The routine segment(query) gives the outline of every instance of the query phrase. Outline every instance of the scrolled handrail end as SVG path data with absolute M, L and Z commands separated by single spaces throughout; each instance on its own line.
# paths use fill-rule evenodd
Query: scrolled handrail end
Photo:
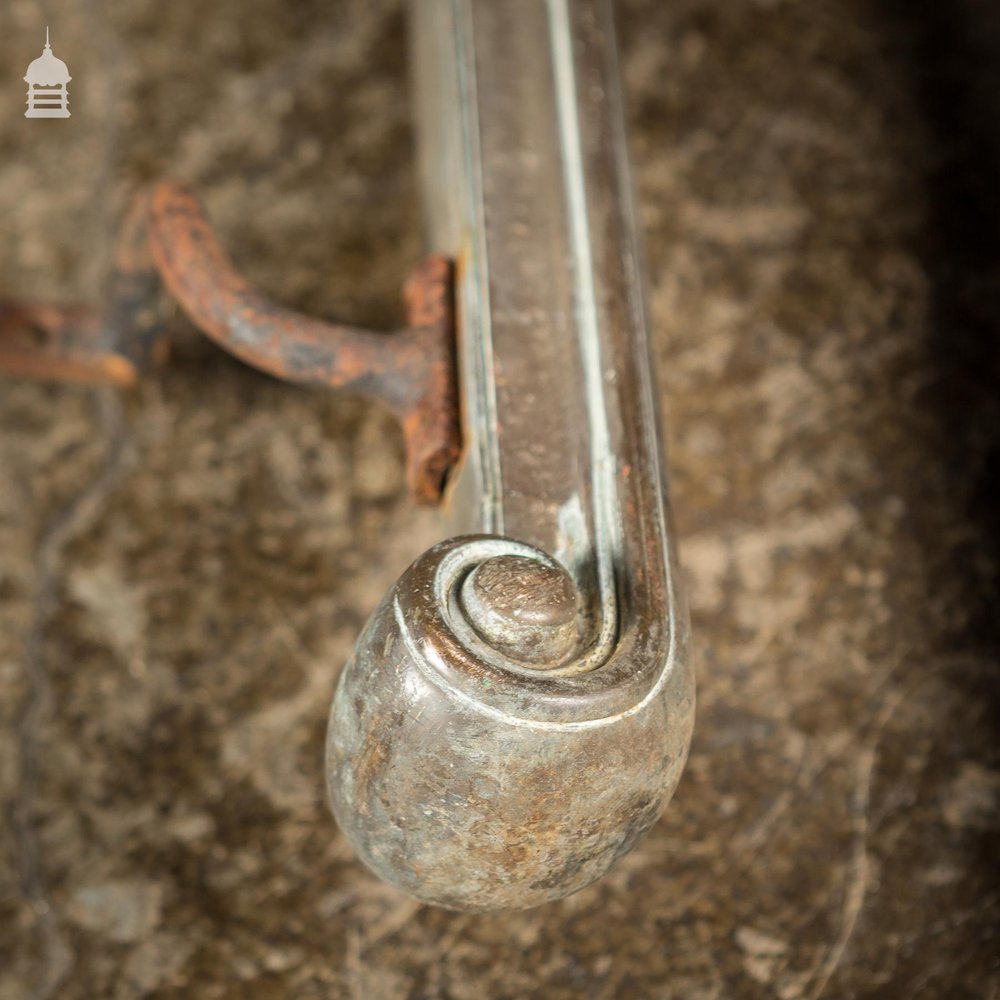
M 675 678 L 634 710 L 588 720 L 589 702 L 576 718 L 553 715 L 544 692 L 551 688 L 563 693 L 550 704 L 573 703 L 572 690 L 587 691 L 579 679 L 530 672 L 519 662 L 503 682 L 494 667 L 437 630 L 444 620 L 437 574 L 475 552 L 487 557 L 461 572 L 455 586 L 468 588 L 473 573 L 510 546 L 512 560 L 526 557 L 525 548 L 504 539 L 475 536 L 436 545 L 408 570 L 373 614 L 339 680 L 331 712 L 327 746 L 327 778 L 332 808 L 344 833 L 361 858 L 381 877 L 426 902 L 462 910 L 524 909 L 567 895 L 600 878 L 657 820 L 679 779 L 691 733 L 687 671 L 674 671 Z M 541 583 L 540 605 L 527 615 L 536 625 L 569 621 L 568 596 L 550 560 L 530 578 Z M 505 573 L 517 565 L 494 564 L 479 588 L 505 613 L 512 609 Z

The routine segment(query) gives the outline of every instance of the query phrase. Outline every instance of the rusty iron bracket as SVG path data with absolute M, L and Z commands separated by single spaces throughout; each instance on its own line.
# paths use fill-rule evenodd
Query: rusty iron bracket
M 0 302 L 0 372 L 41 379 L 135 385 L 143 370 L 166 359 L 169 345 L 158 307 L 158 290 L 164 286 L 194 325 L 221 347 L 249 365 L 285 381 L 363 395 L 387 405 L 401 423 L 407 450 L 407 481 L 412 496 L 422 504 L 437 504 L 459 453 L 458 403 L 455 369 L 453 281 L 451 262 L 440 254 L 426 257 L 403 286 L 408 326 L 392 335 L 335 324 L 296 312 L 269 299 L 240 276 L 222 248 L 196 195 L 178 184 L 162 182 L 135 197 L 120 234 L 109 296 L 102 307 L 62 307 L 36 303 Z

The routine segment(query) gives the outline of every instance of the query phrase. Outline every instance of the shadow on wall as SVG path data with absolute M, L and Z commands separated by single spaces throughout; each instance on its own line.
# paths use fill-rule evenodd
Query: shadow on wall
M 987 664 L 987 669 L 953 675 L 974 701 L 986 706 L 992 721 L 992 757 L 1000 748 L 1000 559 L 1000 150 L 1000 4 L 961 0 L 948 4 L 886 0 L 883 7 L 890 21 L 887 37 L 901 46 L 913 93 L 926 127 L 925 179 L 928 213 L 920 251 L 932 283 L 932 320 L 928 353 L 936 375 L 922 391 L 923 403 L 934 417 L 938 466 L 925 474 L 940 478 L 946 506 L 956 531 L 932 534 L 937 543 L 927 551 L 931 603 L 939 605 L 945 656 L 960 658 L 972 654 Z M 984 835 L 979 856 L 985 871 L 995 871 L 995 856 Z M 960 582 L 948 589 L 943 580 Z
M 945 553 L 954 575 L 967 580 L 965 620 L 954 637 L 956 648 L 1000 646 L 1000 620 L 996 615 L 1000 583 L 1000 255 L 1000 5 L 963 0 L 950 4 L 916 3 L 887 0 L 888 11 L 908 35 L 908 57 L 914 93 L 928 129 L 927 186 L 929 213 L 922 251 L 933 284 L 933 321 L 930 346 L 938 377 L 926 390 L 926 403 L 936 417 L 940 432 L 941 464 L 957 518 L 975 523 L 979 532 Z

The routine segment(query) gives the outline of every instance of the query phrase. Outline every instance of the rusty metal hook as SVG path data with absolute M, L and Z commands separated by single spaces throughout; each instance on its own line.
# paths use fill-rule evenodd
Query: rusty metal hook
M 167 346 L 163 326 L 156 315 L 156 290 L 162 282 L 194 325 L 220 346 L 249 365 L 285 381 L 359 394 L 382 402 L 392 410 L 402 426 L 407 450 L 407 480 L 411 494 L 419 503 L 436 504 L 459 453 L 458 405 L 454 353 L 454 317 L 451 263 L 441 255 L 429 256 L 418 265 L 403 287 L 408 326 L 392 335 L 320 320 L 279 305 L 249 284 L 236 270 L 220 244 L 196 195 L 177 183 L 161 182 L 136 197 L 129 211 L 118 244 L 110 295 L 104 307 L 61 307 L 31 303 L 0 303 L 0 371 L 29 377 L 133 385 L 144 367 L 164 359 Z

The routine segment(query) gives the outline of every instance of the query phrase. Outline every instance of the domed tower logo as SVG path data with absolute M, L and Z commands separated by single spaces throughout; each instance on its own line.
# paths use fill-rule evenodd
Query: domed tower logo
M 26 118 L 70 118 L 68 107 L 68 84 L 71 78 L 66 64 L 54 56 L 49 43 L 49 33 L 46 27 L 46 42 L 42 55 L 30 64 L 24 79 L 28 84 Z

